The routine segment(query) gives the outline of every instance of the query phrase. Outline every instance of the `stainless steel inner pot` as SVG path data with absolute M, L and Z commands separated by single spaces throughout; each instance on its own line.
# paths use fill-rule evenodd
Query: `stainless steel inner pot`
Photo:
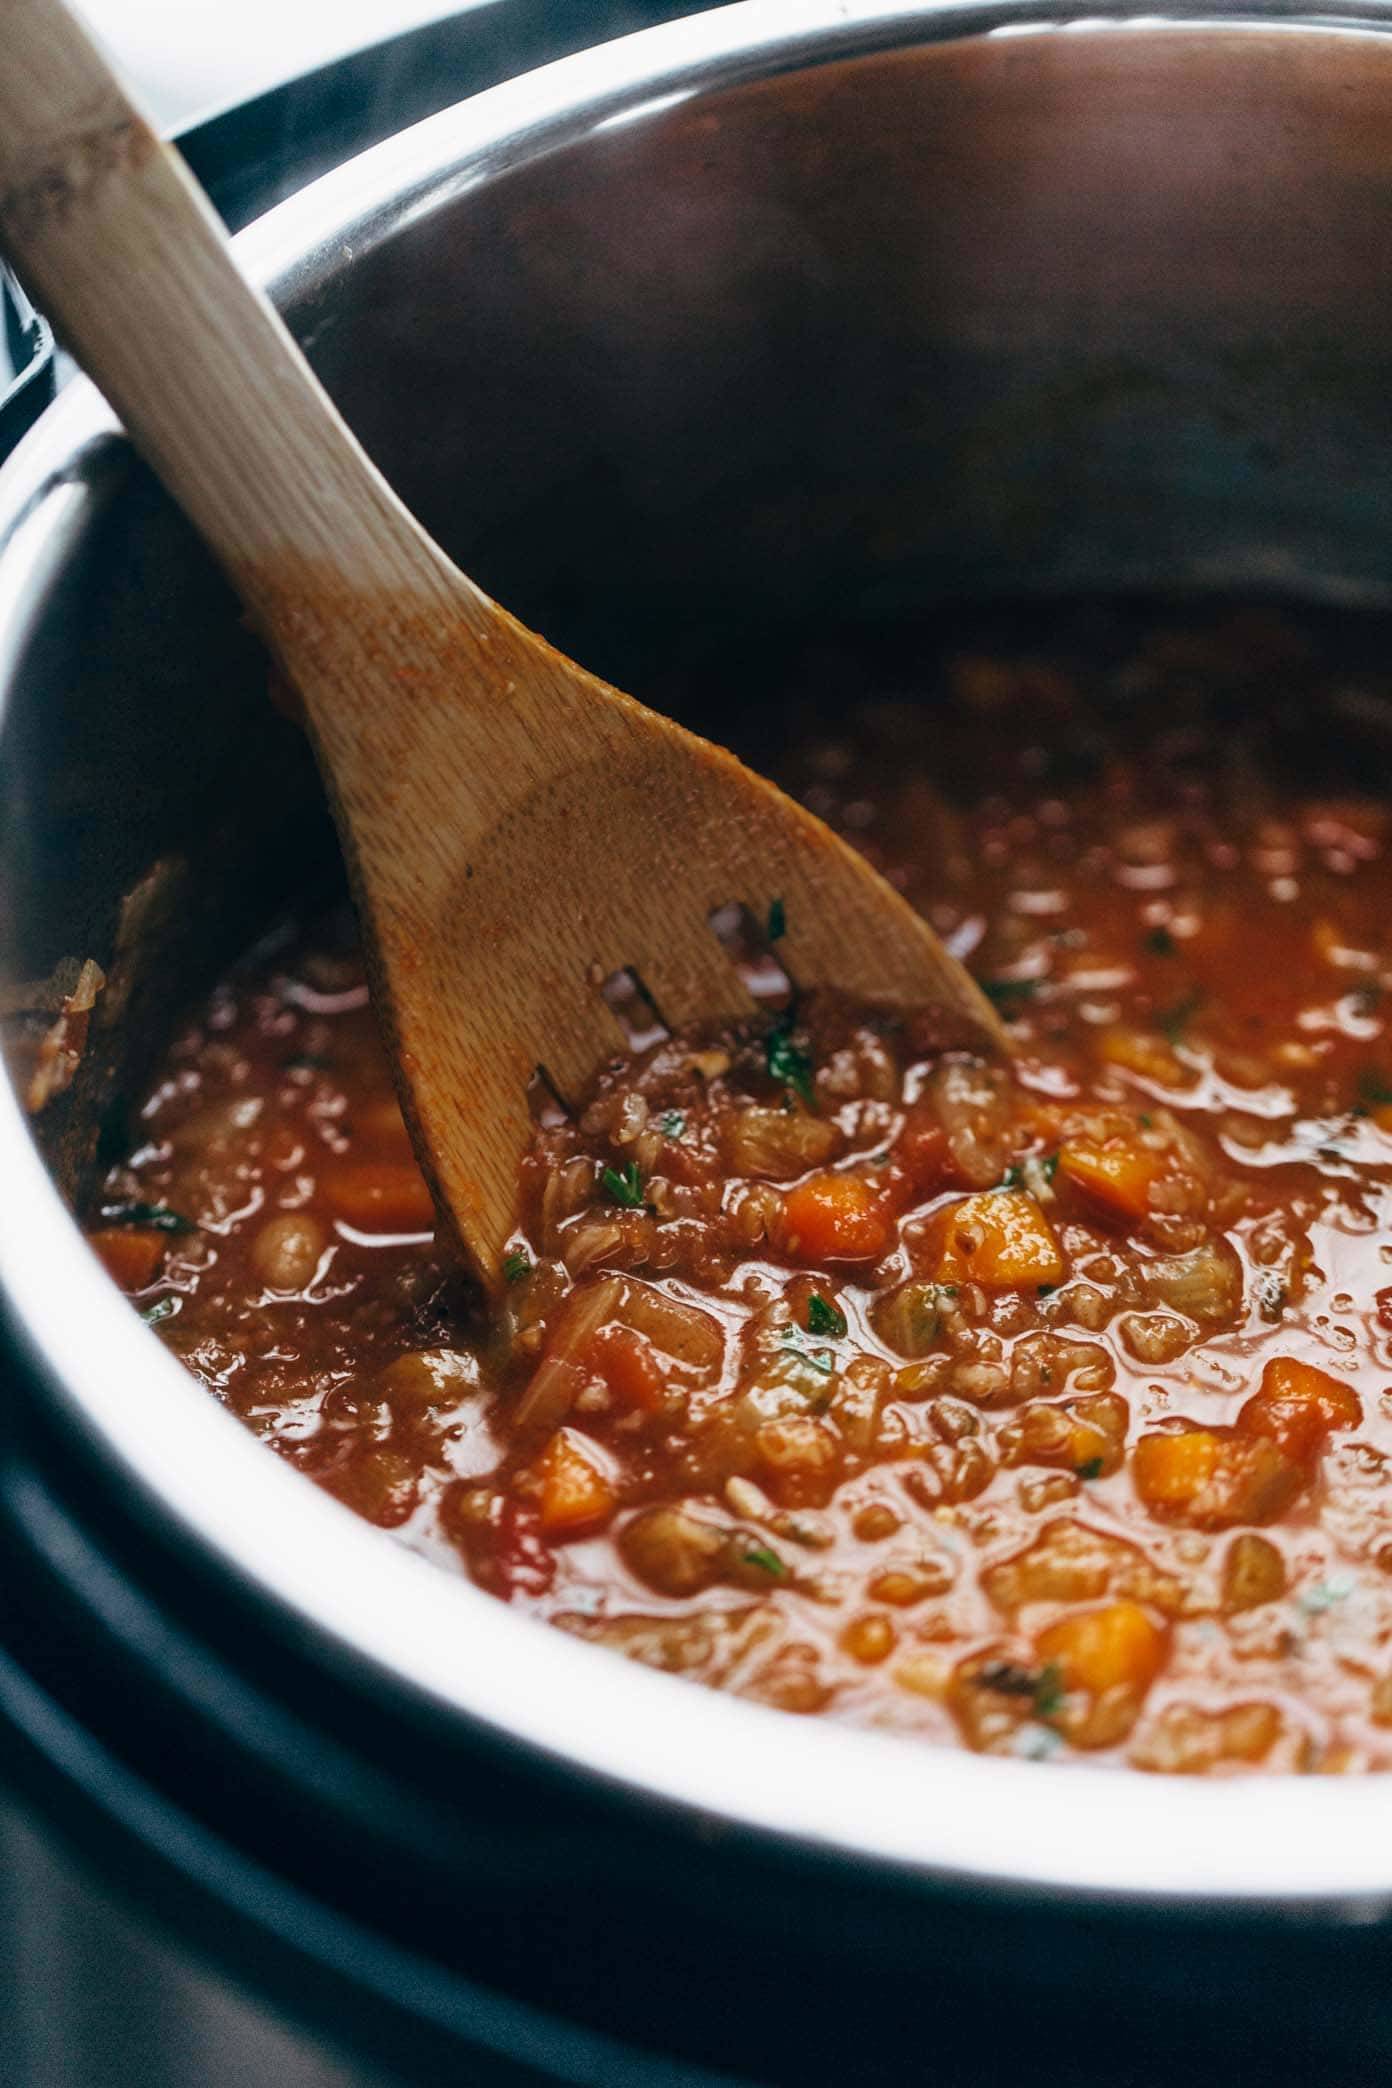
M 874 619 L 961 594 L 1262 585 L 1370 603 L 1387 599 L 1392 360 L 1392 9 L 1271 5 L 1069 20 L 1040 5 L 753 0 L 581 55 L 445 112 L 320 181 L 241 236 L 243 261 L 270 286 L 345 413 L 410 504 L 487 588 L 559 643 L 639 694 L 694 616 L 737 654 L 743 631 L 827 616 Z M 492 1737 L 644 1820 L 660 1816 L 742 1846 L 850 1859 L 858 1881 L 1212 1909 L 1248 1905 L 1363 1925 L 1392 1913 L 1392 1787 L 1380 1780 L 1194 1783 L 984 1760 L 758 1710 L 638 1669 L 523 1620 L 367 1527 L 270 1456 L 167 1356 L 90 1260 L 8 1086 L 0 1087 L 0 1279 L 9 1320 L 33 1367 L 34 1422 L 188 1575 L 254 1606 L 268 1643 L 371 1695 L 383 1714 Z M 112 977 L 89 1068 L 49 1136 L 51 1165 L 79 1185 L 101 1121 L 181 1005 L 324 849 L 313 779 L 293 731 L 265 705 L 261 667 L 225 592 L 88 387 L 72 386 L 0 477 L 0 1006 L 20 1007 L 65 958 L 96 956 Z

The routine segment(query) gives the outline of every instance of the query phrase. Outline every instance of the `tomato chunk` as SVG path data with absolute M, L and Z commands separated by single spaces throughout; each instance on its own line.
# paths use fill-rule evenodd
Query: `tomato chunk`
M 1260 1435 L 1244 1436 L 1230 1430 L 1196 1428 L 1141 1436 L 1132 1453 L 1132 1476 L 1140 1498 L 1155 1514 L 1199 1528 L 1216 1530 L 1243 1523 L 1259 1524 L 1274 1521 L 1306 1485 L 1307 1474 L 1275 1443 Z
M 914 1188 L 922 1195 L 945 1185 L 954 1172 L 946 1130 L 935 1116 L 922 1107 L 914 1107 L 907 1112 L 903 1127 L 893 1149 L 894 1160 L 905 1172 Z
M 1059 1150 L 1058 1172 L 1111 1214 L 1133 1222 L 1145 1218 L 1149 1210 L 1149 1190 L 1164 1170 L 1160 1158 L 1142 1144 L 1125 1139 L 1110 1138 L 1103 1141 L 1081 1139 L 1066 1141 Z
M 1056 1235 L 1034 1197 L 1022 1191 L 998 1190 L 962 1198 L 938 1216 L 930 1234 L 935 1278 L 944 1282 L 973 1282 L 995 1289 L 1058 1284 L 1066 1270 Z
M 154 1281 L 163 1265 L 169 1240 L 162 1231 L 151 1228 L 116 1226 L 98 1230 L 88 1235 L 88 1242 L 114 1281 L 127 1292 L 140 1291 Z
M 343 1163 L 326 1170 L 323 1183 L 325 1196 L 334 1214 L 360 1231 L 372 1233 L 419 1233 L 433 1230 L 436 1222 L 433 1201 L 423 1177 L 413 1163 L 384 1161 Z
M 611 1324 L 600 1329 L 589 1345 L 588 1360 L 604 1379 L 616 1397 L 627 1406 L 651 1413 L 661 1411 L 666 1387 L 665 1376 L 652 1344 L 640 1333 L 625 1325 Z
M 815 1265 L 828 1260 L 872 1260 L 884 1255 L 894 1240 L 894 1226 L 876 1187 L 862 1175 L 820 1173 L 789 1190 L 784 1199 L 784 1251 L 792 1258 Z
M 1236 1424 L 1241 1433 L 1274 1441 L 1292 1460 L 1308 1465 L 1317 1458 L 1331 1431 L 1357 1427 L 1363 1420 L 1362 1404 L 1350 1384 L 1317 1367 L 1291 1358 L 1277 1357 L 1266 1363 L 1259 1390 L 1241 1407 Z
M 617 1492 L 604 1466 L 603 1454 L 592 1440 L 580 1432 L 568 1427 L 558 1430 L 547 1445 L 536 1468 L 540 1487 L 540 1528 L 547 1537 L 574 1536 L 601 1527 L 611 1517 L 617 1505 Z

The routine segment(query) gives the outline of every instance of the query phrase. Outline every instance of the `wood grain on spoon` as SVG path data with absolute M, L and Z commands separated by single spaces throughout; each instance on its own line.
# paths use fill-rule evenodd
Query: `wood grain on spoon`
M 599 681 L 517 623 L 453 565 L 398 500 L 347 429 L 269 303 L 238 271 L 220 224 L 176 152 L 158 140 L 62 0 L 0 0 L 0 238 L 34 294 L 123 419 L 133 439 L 224 566 L 301 696 L 335 811 L 373 961 L 375 992 L 419 1156 L 464 1253 L 491 1288 L 515 1210 L 518 1160 L 530 1129 L 526 1088 L 539 1062 L 561 1094 L 575 1091 L 623 1039 L 597 982 L 631 967 L 671 1027 L 753 1009 L 708 922 L 713 910 L 739 900 L 759 918 L 780 898 L 789 924 L 780 952 L 793 979 L 909 1006 L 941 1005 L 955 1024 L 1000 1042 L 994 1011 L 923 921 L 844 842 L 735 760 Z

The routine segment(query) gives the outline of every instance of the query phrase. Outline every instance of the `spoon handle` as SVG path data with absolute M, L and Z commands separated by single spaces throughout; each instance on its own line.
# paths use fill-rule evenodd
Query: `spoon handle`
M 78 359 L 101 387 L 141 450 L 281 643 L 288 639 L 285 593 L 267 578 L 297 570 L 326 574 L 348 590 L 421 583 L 423 567 L 447 576 L 456 615 L 474 597 L 483 623 L 496 612 L 481 593 L 466 586 L 400 503 L 347 429 L 267 298 L 241 275 L 220 222 L 174 147 L 160 140 L 64 0 L 0 0 L 0 242 Z

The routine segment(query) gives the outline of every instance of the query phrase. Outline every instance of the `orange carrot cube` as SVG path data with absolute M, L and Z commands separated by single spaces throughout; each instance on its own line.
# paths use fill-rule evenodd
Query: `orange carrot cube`
M 664 1403 L 666 1377 L 651 1342 L 642 1334 L 625 1325 L 612 1323 L 601 1328 L 588 1345 L 587 1359 L 606 1382 L 616 1398 L 629 1407 L 652 1413 L 660 1411 Z
M 1350 1384 L 1317 1367 L 1291 1358 L 1277 1356 L 1266 1364 L 1258 1391 L 1241 1407 L 1236 1426 L 1243 1433 L 1277 1443 L 1287 1456 L 1308 1466 L 1320 1453 L 1331 1431 L 1359 1427 L 1363 1418 L 1361 1402 Z
M 989 1290 L 1057 1284 L 1066 1272 L 1056 1235 L 1034 1197 L 1022 1191 L 1000 1190 L 969 1196 L 949 1206 L 936 1220 L 930 1236 L 932 1272 L 938 1281 L 953 1283 L 976 1282 Z
M 88 1242 L 114 1281 L 125 1291 L 134 1292 L 144 1289 L 155 1280 L 163 1266 L 168 1243 L 167 1237 L 162 1231 L 151 1228 L 116 1226 L 98 1230 L 88 1235 Z
M 842 1260 L 857 1261 L 879 1259 L 894 1241 L 894 1226 L 876 1186 L 862 1175 L 819 1172 L 786 1192 L 783 1209 L 783 1249 L 791 1258 L 813 1265 Z
M 1161 1670 L 1168 1650 L 1168 1634 L 1141 1605 L 1127 1599 L 1068 1614 L 1038 1635 L 1035 1649 L 1041 1662 L 1057 1666 L 1064 1689 L 1080 1689 L 1095 1697 L 1122 1686 L 1142 1696 Z
M 1164 1170 L 1160 1158 L 1142 1144 L 1123 1139 L 1092 1140 L 1081 1139 L 1066 1141 L 1059 1150 L 1058 1172 L 1108 1212 L 1130 1221 L 1142 1220 L 1148 1213 L 1150 1188 Z
M 434 1230 L 436 1215 L 430 1192 L 419 1170 L 410 1162 L 343 1162 L 326 1170 L 323 1180 L 324 1194 L 334 1214 L 358 1230 L 369 1233 L 420 1233 Z
M 571 1537 L 596 1530 L 609 1520 L 617 1505 L 617 1495 L 599 1446 L 579 1431 L 566 1426 L 551 1437 L 536 1468 L 540 1489 L 540 1526 L 543 1533 L 552 1537 Z
M 1306 1484 L 1307 1474 L 1276 1443 L 1261 1436 L 1244 1436 L 1230 1430 L 1199 1428 L 1142 1435 L 1131 1454 L 1132 1475 L 1139 1497 L 1156 1515 L 1204 1529 L 1220 1529 L 1243 1523 L 1266 1524 L 1281 1514 Z

